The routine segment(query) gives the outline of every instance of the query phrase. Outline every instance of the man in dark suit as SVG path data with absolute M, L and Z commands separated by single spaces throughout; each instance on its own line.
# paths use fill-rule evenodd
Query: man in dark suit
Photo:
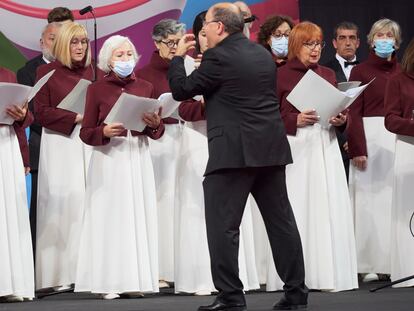
M 344 82 L 348 81 L 352 69 L 358 62 L 356 58 L 356 52 L 360 44 L 360 40 L 358 34 L 358 27 L 354 23 L 348 22 L 341 22 L 334 28 L 334 38 L 331 42 L 336 50 L 335 58 L 332 59 L 324 65 L 334 70 L 337 82 Z M 336 128 L 336 133 L 342 156 L 347 179 L 349 176 L 349 157 L 347 153 L 347 138 L 345 133 Z
M 286 310 L 306 307 L 308 290 L 304 282 L 304 267 L 301 241 L 292 210 L 287 195 L 285 179 L 285 166 L 292 162 L 290 150 L 275 93 L 276 77 L 275 65 L 268 51 L 247 39 L 243 34 L 243 17 L 237 7 L 229 3 L 219 3 L 210 8 L 206 15 L 203 29 L 206 35 L 209 49 L 204 53 L 200 67 L 186 78 L 183 56 L 195 45 L 194 36 L 190 34 L 183 37 L 177 46 L 176 55 L 171 62 L 168 76 L 171 90 L 175 99 L 182 101 L 201 94 L 205 98 L 208 135 L 209 158 L 205 173 L 204 187 L 206 222 L 213 280 L 219 293 L 212 305 L 202 306 L 198 310 L 246 310 L 246 304 L 243 292 L 243 286 L 238 275 L 239 228 L 247 198 L 250 192 L 255 197 L 264 220 L 278 273 L 285 284 L 285 296 L 272 307 L 276 310 Z
M 36 71 L 39 66 L 50 62 L 54 59 L 51 54 L 51 49 L 60 26 L 59 23 L 52 22 L 52 23 L 46 25 L 42 33 L 40 41 L 40 45 L 42 52 L 40 55 L 28 61 L 25 66 L 19 69 L 17 73 L 17 79 L 18 83 L 30 86 L 34 85 L 36 81 Z M 30 157 L 31 177 L 31 192 L 30 215 L 30 219 L 33 248 L 33 254 L 35 254 L 36 233 L 37 191 L 37 185 L 38 169 L 40 144 L 42 128 L 37 122 L 33 122 L 30 127 L 29 144 Z M 29 110 L 34 114 L 33 100 L 29 104 Z

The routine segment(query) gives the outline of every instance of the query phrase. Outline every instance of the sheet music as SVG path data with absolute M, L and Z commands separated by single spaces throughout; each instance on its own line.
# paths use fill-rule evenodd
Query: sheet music
M 86 95 L 88 86 L 93 82 L 85 79 L 80 79 L 76 86 L 72 90 L 61 102 L 57 107 L 63 109 L 67 110 L 83 115 L 85 107 L 86 101 Z
M 165 93 L 160 95 L 158 99 L 159 101 L 160 107 L 162 107 L 161 116 L 161 118 L 166 118 L 172 116 L 173 114 L 175 118 L 178 114 L 177 110 L 181 102 L 174 100 L 171 93 Z
M 20 107 L 23 107 L 25 103 L 31 101 L 37 93 L 49 79 L 53 74 L 56 70 L 52 70 L 38 81 L 33 87 L 15 83 L 8 83 L 4 82 L 0 83 L 0 124 L 6 124 L 10 125 L 14 123 L 14 119 L 6 113 L 6 108 L 16 105 Z
M 146 128 L 146 123 L 142 120 L 144 113 L 150 113 L 157 112 L 161 105 L 159 100 L 141 97 L 125 93 L 122 93 L 107 116 L 105 120 L 105 124 L 118 123 L 122 123 L 126 129 L 138 131 L 142 132 Z
M 287 100 L 300 111 L 315 109 L 320 118 L 319 124 L 326 128 L 330 126 L 329 121 L 330 118 L 336 116 L 341 112 L 351 105 L 354 101 L 365 89 L 373 80 L 365 85 L 349 89 L 345 92 L 342 92 L 335 88 L 334 86 L 311 70 L 308 70 L 307 72 L 287 97 Z

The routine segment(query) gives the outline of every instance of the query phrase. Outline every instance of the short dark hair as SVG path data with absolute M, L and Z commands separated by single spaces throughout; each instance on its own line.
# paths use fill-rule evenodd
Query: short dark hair
M 333 34 L 333 38 L 336 39 L 337 37 L 337 33 L 339 29 L 352 30 L 356 30 L 357 37 L 359 37 L 359 29 L 357 25 L 355 23 L 347 21 L 343 21 L 335 26 Z
M 74 16 L 71 10 L 65 7 L 56 7 L 49 11 L 47 18 L 48 22 L 48 23 L 55 22 L 61 22 L 69 20 L 74 21 Z
M 212 11 L 213 19 L 220 22 L 224 25 L 224 29 L 227 33 L 232 34 L 238 32 L 242 32 L 244 28 L 244 18 L 240 10 L 236 10 L 239 12 L 236 12 L 230 8 L 224 7 L 214 7 Z
M 288 16 L 280 15 L 275 15 L 267 18 L 265 22 L 260 26 L 260 29 L 258 34 L 257 41 L 259 44 L 263 46 L 270 51 L 271 51 L 271 47 L 269 46 L 268 41 L 271 36 L 276 29 L 281 25 L 286 22 L 292 30 L 293 26 L 294 28 L 294 23 L 292 19 Z
M 404 53 L 403 60 L 402 58 L 401 66 L 403 71 L 409 73 L 414 73 L 414 37 L 410 42 Z

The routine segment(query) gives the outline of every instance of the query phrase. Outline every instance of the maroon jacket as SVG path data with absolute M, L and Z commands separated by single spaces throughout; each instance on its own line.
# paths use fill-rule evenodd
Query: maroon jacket
M 25 128 L 29 126 L 34 120 L 32 113 L 28 109 L 26 116 L 24 120 L 20 122 L 15 121 L 13 124 L 13 127 L 17 136 L 22 157 L 23 163 L 26 168 L 30 166 L 29 156 L 29 152 L 25 130 Z M 17 81 L 14 73 L 4 68 L 0 68 L 0 82 L 17 83 Z
M 400 72 L 400 67 L 394 54 L 391 61 L 378 57 L 375 53 L 371 51 L 366 61 L 356 66 L 352 69 L 349 81 L 361 81 L 364 85 L 374 78 L 376 78 L 371 84 L 355 101 L 351 106 L 349 111 L 351 120 L 347 130 L 348 138 L 348 151 L 350 158 L 361 156 L 368 156 L 367 151 L 365 134 L 363 126 L 363 117 L 385 116 L 384 105 L 384 99 L 386 84 L 390 76 Z
M 156 99 L 162 94 L 171 92 L 169 84 L 167 77 L 169 67 L 169 63 L 159 55 L 158 51 L 155 51 L 152 56 L 149 64 L 144 67 L 136 72 L 137 77 L 139 77 L 151 83 L 154 87 L 154 95 Z M 179 114 L 182 119 L 188 121 L 194 121 L 205 120 L 204 109 L 199 101 L 191 100 L 183 101 L 179 107 Z M 173 118 L 165 118 L 163 120 L 164 124 L 171 124 L 178 123 L 178 120 Z
M 49 64 L 41 65 L 37 70 L 37 80 L 38 80 L 50 71 L 55 69 L 55 72 L 48 81 L 37 94 L 34 99 L 34 104 L 35 118 L 40 125 L 46 128 L 69 136 L 75 127 L 76 113 L 63 109 L 57 108 L 57 105 L 69 94 L 79 81 L 80 79 L 93 80 L 93 71 L 92 66 L 85 67 L 81 66 L 77 66 L 71 69 L 63 65 L 59 61 L 55 61 Z
M 134 74 L 127 78 L 121 79 L 111 72 L 101 80 L 96 82 L 89 86 L 87 93 L 85 112 L 80 133 L 80 137 L 86 144 L 94 146 L 104 145 L 110 142 L 110 138 L 104 136 L 103 129 L 105 125 L 104 120 L 120 96 L 123 92 L 142 97 L 154 98 L 154 91 L 153 87 L 149 82 L 136 78 Z M 146 135 L 154 139 L 160 138 L 164 131 L 164 126 L 162 120 L 160 125 L 156 130 L 146 127 L 143 132 L 131 131 L 132 136 Z M 127 129 L 121 135 L 122 136 L 127 136 Z
M 336 86 L 336 79 L 334 71 L 326 67 L 319 65 L 314 65 L 307 67 L 298 59 L 296 58 L 289 61 L 283 66 L 278 69 L 277 84 L 277 94 L 280 104 L 281 115 L 285 125 L 286 129 L 288 135 L 296 135 L 297 127 L 297 116 L 301 112 L 288 102 L 286 98 L 306 73 L 310 69 L 311 69 L 330 83 Z
M 402 135 L 414 136 L 414 122 L 413 118 L 414 102 L 414 73 L 408 73 L 402 72 L 390 78 L 387 83 L 384 102 L 385 110 L 385 127 L 391 132 Z

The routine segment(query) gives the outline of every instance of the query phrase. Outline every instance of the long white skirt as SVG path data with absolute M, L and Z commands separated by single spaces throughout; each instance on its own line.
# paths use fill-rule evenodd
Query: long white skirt
M 150 140 L 150 149 L 154 170 L 157 198 L 158 220 L 158 241 L 159 279 L 174 282 L 174 211 L 175 193 L 177 166 L 179 155 L 180 142 L 182 131 L 182 124 L 165 124 L 165 132 L 161 138 L 157 140 Z
M 17 137 L 12 126 L 4 125 L 0 125 L 0 296 L 15 295 L 30 298 L 34 298 L 34 274 L 33 259 L 31 237 L 24 170 Z
M 409 276 L 414 275 L 414 238 L 411 234 L 409 227 L 411 218 L 414 210 L 414 137 L 402 137 L 397 135 L 394 170 L 394 181 L 392 211 L 391 232 L 391 277 L 392 281 Z M 395 287 L 414 286 L 414 279 L 395 285 Z M 411 228 L 414 232 L 414 220 L 412 220 Z
M 81 234 L 75 291 L 85 291 L 97 293 L 154 292 L 158 292 L 158 262 L 156 194 L 153 170 L 147 137 L 132 137 L 128 131 L 128 136 L 112 138 L 108 145 L 94 147 L 88 172 L 87 187 L 85 202 L 85 211 Z
M 384 125 L 384 117 L 367 117 L 363 119 L 368 153 L 367 169 L 364 171 L 357 170 L 352 164 L 350 167 L 349 187 L 354 214 L 355 230 L 358 264 L 358 273 L 384 273 L 388 274 L 391 272 L 390 261 L 390 244 L 392 193 L 394 170 L 395 134 L 387 131 Z
M 175 292 L 181 292 L 194 293 L 200 291 L 216 291 L 212 280 L 205 219 L 204 198 L 202 183 L 204 171 L 208 160 L 208 147 L 206 135 L 206 121 L 186 123 L 183 130 L 180 151 L 180 158 L 178 166 L 176 193 L 175 220 L 176 225 L 175 234 L 175 244 L 176 248 L 175 259 Z M 254 245 L 251 210 L 248 204 L 245 210 L 240 228 L 239 271 L 239 276 L 242 281 L 245 290 L 258 289 L 259 285 L 254 254 Z
M 296 136 L 288 136 L 292 152 L 293 164 L 287 167 L 286 174 L 288 194 L 301 236 L 305 265 L 305 282 L 309 288 L 331 291 L 351 290 L 358 287 L 356 252 L 351 208 L 347 184 L 341 156 L 334 129 L 327 130 L 321 128 L 319 124 L 312 126 L 298 129 Z M 273 262 L 269 269 L 269 277 L 267 283 L 267 290 L 277 290 L 282 289 L 282 282 L 278 278 Z
M 43 131 L 40 152 L 38 180 L 37 223 L 36 268 L 36 288 L 44 288 L 71 284 L 75 282 L 80 233 L 84 208 L 84 202 L 86 178 L 86 173 L 90 156 L 91 148 L 83 143 L 79 138 L 80 125 L 77 125 L 69 137 L 44 128 Z

